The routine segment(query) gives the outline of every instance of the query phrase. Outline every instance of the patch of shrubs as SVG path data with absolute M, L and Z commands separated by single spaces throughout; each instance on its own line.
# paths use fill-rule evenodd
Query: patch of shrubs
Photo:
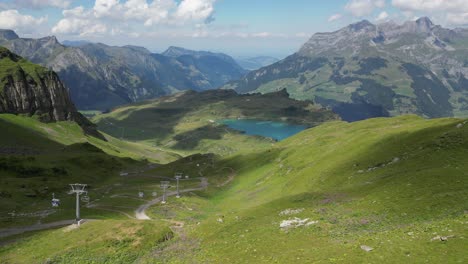
M 4 171 L 13 173 L 19 178 L 43 177 L 46 176 L 61 176 L 68 175 L 68 171 L 62 167 L 56 167 L 48 168 L 35 165 L 26 163 L 36 160 L 30 157 L 0 157 L 0 171 Z

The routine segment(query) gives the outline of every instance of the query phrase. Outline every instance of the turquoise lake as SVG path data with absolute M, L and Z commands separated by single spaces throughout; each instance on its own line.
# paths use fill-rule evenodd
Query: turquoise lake
M 266 121 L 253 120 L 243 119 L 238 120 L 236 119 L 227 119 L 220 122 L 226 125 L 232 129 L 244 132 L 249 135 L 257 135 L 272 138 L 278 141 L 285 139 L 294 135 L 306 129 L 306 126 L 298 125 L 293 125 L 285 123 L 280 122 Z

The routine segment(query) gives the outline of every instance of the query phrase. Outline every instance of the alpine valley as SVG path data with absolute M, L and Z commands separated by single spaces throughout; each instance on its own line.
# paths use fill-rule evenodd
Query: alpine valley
M 446 29 L 433 24 L 427 17 L 401 24 L 360 22 L 331 33 L 317 33 L 294 54 L 280 61 L 267 56 L 237 57 L 238 62 L 226 54 L 193 50 L 172 46 L 159 55 L 137 46 L 114 46 L 86 41 L 58 41 L 54 36 L 37 39 L 21 38 L 12 30 L 0 30 L 0 105 L 0 262 L 8 264 L 51 263 L 99 264 L 158 263 L 285 263 L 468 263 L 468 29 Z M 182 8 L 170 18 L 198 5 L 235 3 L 243 1 L 154 1 L 149 6 L 147 1 L 96 1 L 97 10 L 123 11 L 122 6 L 138 6 L 140 15 L 153 8 L 154 3 Z M 102 21 L 83 6 L 72 11 L 89 25 Z M 64 1 L 17 1 L 33 7 L 32 13 L 47 13 L 44 3 L 59 5 Z M 208 24 L 213 18 L 209 17 L 196 29 L 224 30 Z M 176 31 L 178 25 L 168 23 L 157 26 Z M 5 22 L 6 13 L 0 3 L 0 24 Z M 247 44 L 253 35 L 240 35 Z M 377 5 L 379 1 L 350 1 Z M 316 7 L 307 1 L 300 7 Z M 255 37 L 268 39 L 268 32 Z M 262 11 L 261 19 L 273 11 Z M 246 28 L 242 24 L 226 28 Z M 90 20 L 84 20 L 85 15 L 95 16 Z M 270 1 L 272 7 L 282 1 Z M 286 42 L 287 36 L 275 36 Z M 24 24 L 34 17 L 27 15 Z

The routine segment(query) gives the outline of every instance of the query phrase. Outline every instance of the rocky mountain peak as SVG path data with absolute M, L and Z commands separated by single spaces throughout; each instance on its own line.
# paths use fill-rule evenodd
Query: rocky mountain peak
M 45 42 L 51 44 L 60 44 L 60 43 L 55 36 L 49 36 L 39 39 L 41 42 Z
M 427 28 L 429 29 L 433 27 L 431 26 L 434 26 L 433 22 L 429 19 L 431 18 L 426 17 L 422 17 L 420 18 L 415 21 L 417 25 L 418 25 L 423 28 Z
M 147 54 L 148 54 L 152 53 L 147 49 L 143 47 L 139 46 L 130 45 L 126 45 L 122 47 L 125 48 L 139 52 Z
M 348 30 L 349 29 L 354 32 L 367 31 L 375 30 L 375 25 L 374 25 L 367 20 L 362 20 L 362 21 L 355 23 L 352 24 L 348 26 Z
M 377 24 L 377 26 L 380 31 L 386 31 L 395 29 L 399 27 L 399 26 L 395 21 L 391 20 Z
M 184 55 L 193 55 L 194 53 L 195 52 L 181 47 L 171 46 L 167 49 L 167 50 L 162 53 L 162 55 L 170 57 L 178 57 Z
M 403 33 L 430 33 L 434 27 L 434 25 L 432 21 L 427 17 L 424 17 L 420 18 L 415 21 L 410 21 L 406 22 L 401 26 L 401 30 L 399 30 Z
M 6 40 L 13 40 L 19 38 L 19 37 L 13 30 L 1 29 L 0 30 L 0 41 L 1 39 Z

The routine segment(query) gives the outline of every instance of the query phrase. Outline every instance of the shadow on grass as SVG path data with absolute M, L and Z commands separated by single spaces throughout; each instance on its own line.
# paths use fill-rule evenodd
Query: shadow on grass
M 221 140 L 223 136 L 226 132 L 222 127 L 213 126 L 211 125 L 207 125 L 184 133 L 178 134 L 173 137 L 177 142 L 177 144 L 173 146 L 173 148 L 183 150 L 193 150 L 199 145 L 200 141 L 207 139 L 216 140 Z

